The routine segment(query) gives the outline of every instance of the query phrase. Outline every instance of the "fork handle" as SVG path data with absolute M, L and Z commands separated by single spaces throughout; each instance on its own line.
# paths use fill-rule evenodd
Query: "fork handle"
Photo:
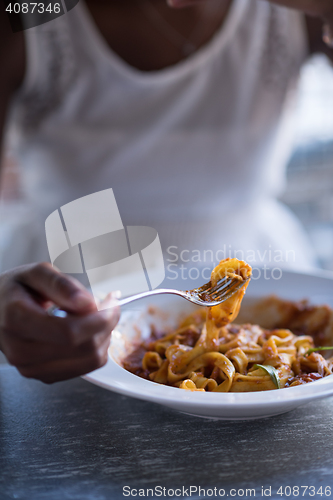
M 169 289 L 157 289 L 149 291 L 140 293 L 118 300 L 119 306 L 123 306 L 135 301 L 148 297 L 156 295 L 165 294 L 173 294 L 178 295 L 184 298 L 186 298 L 185 292 L 177 290 Z M 63 318 L 67 317 L 68 313 L 57 306 L 54 305 L 47 309 L 47 313 L 51 316 L 56 317 Z
M 185 298 L 185 292 L 177 290 L 171 289 L 157 289 L 149 291 L 140 293 L 119 300 L 118 302 L 120 306 L 123 306 L 140 299 L 156 295 L 165 294 L 175 294 Z

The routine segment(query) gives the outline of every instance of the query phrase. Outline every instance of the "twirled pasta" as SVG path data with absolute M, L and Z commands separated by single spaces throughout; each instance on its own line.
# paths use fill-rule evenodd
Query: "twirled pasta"
M 333 358 L 327 360 L 320 354 L 316 352 L 307 355 L 308 350 L 314 347 L 314 339 L 308 335 L 296 335 L 289 330 L 280 328 L 271 330 L 264 329 L 256 325 L 248 324 L 240 325 L 230 324 L 237 316 L 248 282 L 240 290 L 224 303 L 209 309 L 205 312 L 202 308 L 186 318 L 175 331 L 160 338 L 152 339 L 124 360 L 123 364 L 126 369 L 140 376 L 161 384 L 169 385 L 192 391 L 227 392 L 249 392 L 278 389 L 269 372 L 273 369 L 281 388 L 304 384 L 332 374 L 333 366 Z M 213 285 L 226 275 L 236 277 L 241 280 L 245 280 L 251 276 L 251 269 L 249 265 L 236 259 L 225 259 L 213 270 L 211 280 Z M 138 363 L 139 350 L 141 361 Z

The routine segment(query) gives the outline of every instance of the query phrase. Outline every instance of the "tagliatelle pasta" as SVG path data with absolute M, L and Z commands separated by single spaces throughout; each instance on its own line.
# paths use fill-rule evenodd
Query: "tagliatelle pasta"
M 230 324 L 237 316 L 249 279 L 242 288 L 222 304 L 208 309 L 201 308 L 183 320 L 176 330 L 164 336 L 154 335 L 126 358 L 123 362 L 124 368 L 140 376 L 152 381 L 192 391 L 225 392 L 246 392 L 270 390 L 304 384 L 332 374 L 333 368 L 333 357 L 327 360 L 317 352 L 307 352 L 314 347 L 314 338 L 309 335 L 296 335 L 287 329 L 281 328 L 268 330 L 252 324 Z M 213 286 L 226 275 L 245 281 L 251 276 L 251 267 L 244 262 L 236 259 L 225 259 L 212 271 L 211 280 Z

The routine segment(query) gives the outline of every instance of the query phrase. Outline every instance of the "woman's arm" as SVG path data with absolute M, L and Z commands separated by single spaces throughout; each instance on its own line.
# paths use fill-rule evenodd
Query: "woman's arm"
M 4 128 L 8 109 L 13 95 L 23 82 L 25 71 L 25 56 L 24 37 L 22 32 L 18 33 L 13 33 L 5 10 L 4 3 L 1 1 L 0 8 L 0 72 L 1 76 L 0 81 L 0 154 L 1 150 Z
M 322 38 L 323 30 L 323 23 L 321 19 L 308 16 L 306 16 L 306 20 L 309 40 L 309 45 L 311 54 L 318 53 L 322 53 L 326 55 L 333 63 L 333 49 L 328 47 L 323 41 L 323 36 Z
M 115 303 L 109 302 L 110 310 L 98 312 L 93 298 L 80 283 L 52 268 L 50 264 L 44 263 L 25 266 L 0 274 L 0 348 L 12 365 L 16 366 L 22 375 L 49 383 L 67 379 L 95 370 L 106 363 L 111 332 L 119 320 L 119 309 Z M 13 34 L 4 7 L 4 3 L 0 1 L 0 146 L 1 146 L 7 113 L 13 95 L 23 82 L 25 70 L 25 53 L 23 33 Z M 48 315 L 46 310 L 51 303 L 55 303 L 70 313 L 66 318 L 55 318 Z

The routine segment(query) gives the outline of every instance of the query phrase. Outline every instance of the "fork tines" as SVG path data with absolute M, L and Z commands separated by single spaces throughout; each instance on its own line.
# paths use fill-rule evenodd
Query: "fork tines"
M 216 286 L 212 287 L 210 283 L 206 284 L 209 286 L 205 289 L 205 293 L 213 300 L 225 295 L 235 292 L 244 285 L 247 280 L 241 280 L 227 276 L 226 276 L 218 282 Z

